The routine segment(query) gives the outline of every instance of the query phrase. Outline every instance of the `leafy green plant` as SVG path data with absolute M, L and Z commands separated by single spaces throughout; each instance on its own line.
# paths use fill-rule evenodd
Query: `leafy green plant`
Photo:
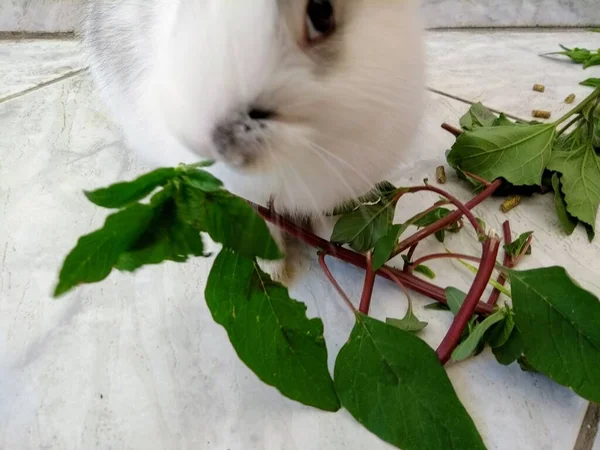
M 502 238 L 472 213 L 472 209 L 498 192 L 510 192 L 522 185 L 553 188 L 559 221 L 569 234 L 579 222 L 585 224 L 592 238 L 600 196 L 597 149 L 599 88 L 568 114 L 552 124 L 514 122 L 477 104 L 460 121 L 463 131 L 444 124 L 458 139 L 446 157 L 461 178 L 477 191 L 465 204 L 444 189 L 428 184 L 400 187 L 384 181 L 367 194 L 331 212 L 338 217 L 331 240 L 321 238 L 260 205 L 252 204 L 226 191 L 222 183 L 209 172 L 210 162 L 155 170 L 136 179 L 85 193 L 91 203 L 112 210 L 100 229 L 80 238 L 63 263 L 54 295 L 60 297 L 80 285 L 104 280 L 114 270 L 133 272 L 144 266 L 170 261 L 182 263 L 193 257 L 208 257 L 203 241 L 208 237 L 222 246 L 211 267 L 204 298 L 215 321 L 223 326 L 239 358 L 258 378 L 292 400 L 332 413 L 343 407 L 359 422 L 383 440 L 402 449 L 485 449 L 485 444 L 453 388 L 443 365 L 473 357 L 489 346 L 500 365 L 519 363 L 523 370 L 539 372 L 589 400 L 600 402 L 600 301 L 573 281 L 562 267 L 518 271 L 515 266 L 532 250 L 533 232 L 524 233 L 514 239 L 508 221 L 504 222 Z M 354 318 L 355 325 L 337 357 L 332 377 L 329 370 L 322 320 L 306 317 L 306 305 L 290 297 L 289 292 L 260 269 L 256 259 L 275 260 L 283 257 L 267 228 L 267 221 L 318 251 L 320 266 Z M 415 316 L 410 290 L 430 298 L 455 317 L 436 351 L 417 336 L 428 324 Z M 378 275 L 394 282 L 407 296 L 406 316 L 382 321 L 369 315 L 375 280 Z M 465 255 L 448 251 L 415 257 L 421 242 L 432 236 L 443 242 L 446 232 L 458 232 L 470 225 L 481 245 L 481 255 Z M 435 274 L 425 263 L 439 259 L 455 259 L 473 271 L 474 279 L 468 291 L 432 284 Z M 326 264 L 329 256 L 366 270 L 362 295 L 357 303 L 348 297 Z M 419 191 L 436 196 L 436 202 L 418 214 L 395 223 L 397 205 Z M 388 265 L 398 255 L 404 262 L 402 269 Z M 482 298 L 489 284 L 494 288 L 487 299 Z M 504 251 L 503 261 L 497 261 L 501 247 Z
M 463 179 L 465 172 L 484 180 L 504 179 L 509 187 L 529 186 L 537 188 L 541 191 L 550 187 L 555 190 L 557 212 L 562 226 L 567 233 L 573 233 L 572 223 L 582 223 L 586 228 L 591 241 L 594 237 L 597 212 L 600 202 L 600 158 L 597 153 L 600 145 L 600 88 L 599 87 L 580 104 L 555 122 L 546 124 L 532 124 L 514 123 L 499 125 L 489 118 L 487 126 L 469 127 L 459 134 L 455 143 L 447 155 L 448 162 Z M 474 105 L 465 117 L 481 114 L 482 105 Z M 547 179 L 552 180 L 549 187 L 544 183 Z M 488 110 L 487 115 L 496 116 Z

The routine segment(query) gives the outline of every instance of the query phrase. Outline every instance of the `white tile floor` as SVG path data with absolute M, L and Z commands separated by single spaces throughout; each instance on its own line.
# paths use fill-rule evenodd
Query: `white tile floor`
M 74 44 L 67 41 L 0 43 L 0 100 L 0 449 L 242 449 L 379 449 L 390 448 L 355 423 L 347 413 L 325 414 L 283 399 L 275 390 L 262 384 L 237 359 L 222 329 L 213 323 L 202 296 L 210 261 L 199 259 L 185 265 L 167 264 L 142 270 L 134 276 L 116 273 L 101 284 L 81 288 L 57 302 L 49 297 L 61 261 L 78 236 L 102 224 L 103 213 L 84 199 L 81 190 L 137 175 L 145 169 L 122 145 L 116 128 L 106 116 L 86 73 L 75 75 L 9 100 L 2 99 L 46 82 L 83 67 L 71 56 Z M 395 180 L 401 183 L 431 177 L 453 139 L 438 128 L 442 121 L 456 122 L 468 106 L 448 96 L 483 102 L 524 118 L 534 106 L 561 111 L 563 99 L 569 92 L 586 93 L 576 85 L 584 75 L 580 68 L 535 57 L 537 53 L 554 50 L 558 42 L 594 46 L 600 34 L 549 32 L 436 32 L 429 35 L 430 85 L 447 95 L 431 94 L 423 132 L 426 137 L 414 151 L 420 157 Z M 587 405 L 585 401 L 540 376 L 523 373 L 516 365 L 504 369 L 488 354 L 449 368 L 450 377 L 490 449 L 572 449 Z M 600 295 L 598 241 L 590 245 L 581 229 L 568 239 L 561 236 L 550 197 L 535 197 L 509 214 L 515 233 L 536 229 L 535 253 L 525 262 L 530 266 L 562 264 L 586 287 Z M 331 362 L 346 338 L 352 323 L 349 316 L 311 258 L 305 263 L 300 280 L 292 290 L 293 296 L 307 303 L 310 315 L 319 315 L 324 321 Z M 373 313 L 378 318 L 404 313 L 405 302 L 389 283 L 378 282 Z M 422 337 L 433 346 L 439 342 L 450 319 L 443 313 L 422 310 L 425 301 L 418 301 L 418 315 L 431 323 Z M 470 278 L 463 269 L 445 264 L 435 265 L 439 284 L 465 285 Z M 332 268 L 353 299 L 359 295 L 361 274 L 334 262 Z M 498 227 L 505 218 L 498 210 L 499 201 L 493 200 L 477 210 L 490 226 Z M 463 232 L 449 241 L 449 247 L 477 251 L 476 241 Z M 38 68 L 35 48 L 61 55 Z M 469 192 L 452 177 L 449 188 L 464 199 Z M 542 82 L 549 88 L 545 96 L 530 93 L 532 82 Z M 23 54 L 29 55 L 29 64 L 12 64 Z

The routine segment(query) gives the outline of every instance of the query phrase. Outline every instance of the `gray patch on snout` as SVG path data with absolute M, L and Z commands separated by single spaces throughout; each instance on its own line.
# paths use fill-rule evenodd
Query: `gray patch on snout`
M 263 149 L 267 135 L 267 128 L 266 123 L 262 120 L 253 120 L 246 114 L 239 114 L 232 118 L 216 126 L 213 132 L 212 137 L 217 153 L 227 162 L 233 166 L 240 167 L 248 165 L 253 163 Z

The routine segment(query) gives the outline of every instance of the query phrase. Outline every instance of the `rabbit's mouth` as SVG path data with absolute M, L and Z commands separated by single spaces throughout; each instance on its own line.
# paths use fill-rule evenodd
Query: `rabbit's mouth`
M 256 164 L 268 146 L 271 134 L 271 122 L 275 116 L 274 112 L 262 109 L 252 109 L 246 113 L 239 113 L 216 125 L 212 133 L 212 140 L 217 156 L 230 166 L 237 169 L 248 169 Z

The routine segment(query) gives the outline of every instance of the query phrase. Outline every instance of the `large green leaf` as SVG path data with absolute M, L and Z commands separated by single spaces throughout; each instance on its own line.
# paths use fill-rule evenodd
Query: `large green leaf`
M 102 228 L 80 238 L 75 247 L 68 255 L 63 264 L 59 277 L 59 281 L 53 296 L 58 296 L 63 294 L 80 284 L 97 282 L 105 279 L 110 273 L 122 253 L 132 246 L 145 231 L 154 215 L 153 207 L 147 205 L 135 204 L 125 209 L 108 216 Z
M 307 319 L 305 305 L 290 298 L 287 289 L 271 280 L 258 266 L 256 262 L 223 248 L 216 259 L 210 273 L 205 292 L 206 300 L 215 321 L 225 328 L 232 344 L 241 360 L 264 382 L 275 387 L 284 395 L 299 402 L 329 411 L 337 411 L 340 406 L 327 365 L 327 351 L 323 334 L 323 325 L 320 319 Z
M 524 346 L 522 338 L 518 328 L 514 327 L 506 342 L 500 346 L 492 348 L 492 351 L 498 362 L 503 365 L 509 365 L 515 362 L 522 355 Z
M 121 254 L 115 266 L 118 270 L 133 271 L 145 265 L 159 264 L 167 260 L 181 263 L 187 261 L 188 256 L 204 256 L 204 248 L 202 238 L 199 231 L 180 220 L 176 212 L 175 202 L 171 196 L 154 205 L 154 217 L 148 225 L 146 230 L 134 244 L 125 252 Z
M 143 175 L 132 181 L 118 183 L 111 186 L 93 191 L 86 191 L 85 194 L 88 199 L 95 204 L 107 208 L 121 208 L 142 199 L 152 192 L 156 188 L 162 186 L 180 173 L 179 169 L 173 168 L 160 168 Z
M 554 151 L 547 169 L 562 173 L 560 181 L 567 205 L 567 209 L 570 214 L 595 229 L 598 206 L 600 205 L 600 159 L 589 141 L 570 151 Z
M 341 350 L 336 360 L 334 377 L 336 389 L 343 406 L 364 426 L 385 441 L 404 450 L 463 450 L 486 449 L 472 420 L 458 398 L 443 367 L 432 349 L 419 338 L 409 333 L 361 314 L 357 314 L 356 323 L 347 342 Z
M 387 235 L 391 231 L 395 210 L 396 201 L 389 201 L 388 202 L 374 205 L 360 206 L 355 210 L 340 217 L 336 223 L 331 238 L 332 242 L 339 244 L 349 244 L 351 248 L 358 252 L 365 252 L 373 248 L 380 239 Z
M 556 127 L 552 123 L 526 126 L 504 126 L 484 128 L 480 128 L 462 133 L 458 138 L 448 155 L 447 159 L 451 166 L 476 175 L 488 180 L 504 178 L 514 185 L 541 185 L 542 175 L 550 157 L 556 133 Z
M 251 258 L 257 257 L 268 260 L 280 259 L 282 255 L 265 222 L 251 206 L 244 200 L 225 191 L 205 192 L 199 189 L 195 185 L 183 184 L 179 189 L 176 196 L 177 212 L 181 221 L 191 225 L 200 231 L 207 232 L 213 240 L 222 244 L 243 256 Z
M 523 271 L 511 271 L 510 275 L 516 324 L 521 334 L 524 344 L 524 352 L 527 358 L 537 370 L 560 384 L 570 387 L 577 393 L 588 400 L 600 402 L 600 303 L 597 297 L 582 288 L 572 280 L 561 266 Z
M 470 131 L 477 128 L 486 127 L 492 127 L 498 119 L 497 119 L 496 115 L 480 103 L 477 103 L 472 105 L 467 113 L 461 118 L 459 122 L 463 130 Z
M 407 227 L 405 224 L 396 224 L 391 227 L 386 235 L 380 238 L 375 244 L 373 252 L 373 257 L 372 261 L 373 269 L 377 270 L 387 263 L 394 251 L 400 237 Z
M 561 226 L 567 235 L 571 235 L 574 231 L 578 222 L 567 210 L 567 205 L 561 187 L 560 179 L 558 174 L 554 173 L 552 177 L 552 184 L 554 192 L 554 200 L 556 212 Z

